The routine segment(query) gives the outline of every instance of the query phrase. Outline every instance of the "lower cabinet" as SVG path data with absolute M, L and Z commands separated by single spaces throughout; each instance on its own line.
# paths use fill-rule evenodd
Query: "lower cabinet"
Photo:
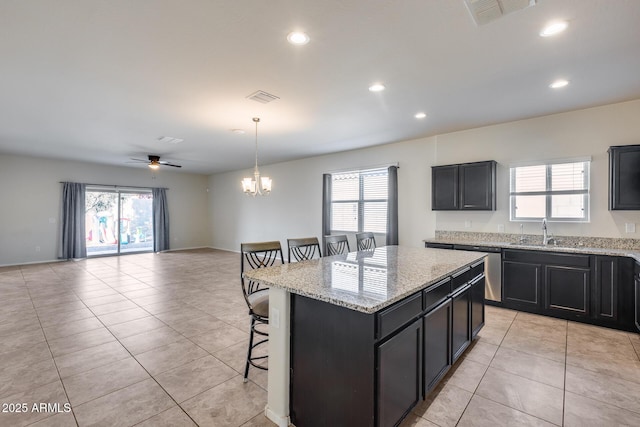
M 452 362 L 451 353 L 451 321 L 452 303 L 449 297 L 445 301 L 424 316 L 424 393 L 425 395 L 437 385 L 440 380 L 447 372 L 451 366 Z
M 422 338 L 423 334 L 422 325 L 422 319 L 418 319 L 398 334 L 379 346 L 377 350 L 378 364 L 377 378 L 378 390 L 378 423 L 382 426 L 392 426 L 406 414 L 408 410 L 418 403 L 422 395 Z
M 471 299 L 471 317 L 470 321 L 471 327 L 471 335 L 474 339 L 485 323 L 485 305 L 484 303 L 486 279 L 484 274 L 481 275 L 477 277 L 470 282 L 471 290 L 470 289 Z
M 456 361 L 464 351 L 470 344 L 471 340 L 470 319 L 470 312 L 471 298 L 470 285 L 467 284 L 458 290 L 452 297 L 452 363 Z
M 535 309 L 539 308 L 540 303 L 542 283 L 541 265 L 517 261 L 512 261 L 504 260 L 502 265 L 503 279 L 503 302 L 514 308 L 525 308 Z
M 484 320 L 484 298 L 475 299 L 474 295 L 484 295 L 483 262 L 463 268 L 454 274 L 375 313 L 369 314 L 295 294 L 291 295 L 290 341 L 291 355 L 290 384 L 290 417 L 293 424 L 307 427 L 322 426 L 397 426 L 418 402 L 438 384 L 454 362 L 470 344 L 472 327 L 477 332 Z M 472 309 L 472 300 L 480 304 Z
M 618 298 L 619 298 L 617 281 L 619 272 L 618 269 L 619 263 L 617 257 L 605 256 L 595 256 L 594 269 L 593 294 L 594 308 L 593 316 L 599 319 L 617 321 L 619 313 L 618 306 Z
M 502 306 L 582 322 L 626 330 L 634 330 L 633 309 L 638 305 L 631 302 L 632 294 L 631 263 L 628 258 L 611 256 L 518 250 L 504 250 L 502 263 L 503 279 L 503 295 Z
M 634 299 L 635 303 L 634 318 L 634 322 L 636 327 L 640 332 L 640 263 L 635 263 L 634 286 Z
M 547 265 L 545 268 L 545 288 L 544 308 L 552 312 L 562 312 L 570 315 L 583 316 L 589 316 L 590 306 L 590 269 L 563 266 Z

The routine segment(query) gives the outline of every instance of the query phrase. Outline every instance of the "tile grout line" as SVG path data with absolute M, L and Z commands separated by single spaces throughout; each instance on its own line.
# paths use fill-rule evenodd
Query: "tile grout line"
M 74 411 L 69 398 L 68 393 L 65 386 L 63 381 L 57 364 L 54 356 L 50 347 L 48 339 L 44 331 L 44 329 L 40 320 L 40 317 L 34 304 L 33 303 L 33 299 L 30 291 L 25 280 L 25 287 L 29 296 L 32 305 L 37 318 L 48 349 L 51 356 L 51 359 L 54 364 L 58 376 L 58 380 L 62 386 L 66 399 L 69 404 L 71 413 L 77 426 L 79 425 Z M 43 418 L 43 420 L 52 417 L 57 414 L 52 414 L 51 416 Z M 59 277 L 56 272 L 52 270 L 53 274 Z M 29 424 L 33 424 L 38 421 L 33 422 Z

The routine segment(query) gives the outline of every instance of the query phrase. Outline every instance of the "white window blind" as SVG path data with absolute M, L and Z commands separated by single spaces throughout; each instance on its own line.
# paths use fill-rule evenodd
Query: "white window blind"
M 556 221 L 564 221 L 585 222 L 589 220 L 589 161 L 579 161 L 581 162 L 559 163 L 514 167 L 510 169 L 510 208 L 512 221 L 526 220 L 540 220 L 544 218 Z
M 331 201 L 331 234 L 342 232 L 363 232 L 386 233 L 388 186 L 388 174 L 387 169 L 375 169 L 377 170 L 356 171 L 332 174 Z

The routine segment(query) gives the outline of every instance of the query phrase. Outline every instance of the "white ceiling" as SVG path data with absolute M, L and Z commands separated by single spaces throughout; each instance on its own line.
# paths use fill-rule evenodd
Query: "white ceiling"
M 253 167 L 254 115 L 262 118 L 259 129 L 260 165 L 274 162 L 428 136 L 474 127 L 640 98 L 640 0 L 539 0 L 537 5 L 477 28 L 462 0 L 187 0 L 1 0 L 0 11 L 0 152 L 144 167 L 125 163 L 132 157 L 160 154 L 162 159 L 182 164 L 184 172 L 208 173 Z M 569 30 L 553 39 L 537 36 L 547 22 L 558 19 L 569 20 Z M 312 39 L 306 46 L 291 46 L 285 38 L 291 30 L 304 30 Z M 269 104 L 261 104 L 244 97 L 260 89 L 282 98 Z M 555 91 L 548 88 L 550 81 L 561 77 L 572 81 L 568 87 Z M 369 84 L 381 80 L 388 89 L 378 94 L 367 91 Z M 177 145 L 156 141 L 162 135 L 185 140 Z M 429 114 L 421 121 L 413 117 L 418 110 Z M 247 130 L 243 136 L 230 132 L 234 127 Z

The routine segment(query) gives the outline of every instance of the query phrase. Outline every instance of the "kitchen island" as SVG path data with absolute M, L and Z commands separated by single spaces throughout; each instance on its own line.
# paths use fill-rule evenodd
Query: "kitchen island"
M 466 348 L 484 323 L 484 253 L 454 252 L 445 250 L 388 246 L 375 249 L 245 272 L 246 277 L 270 286 L 269 364 L 267 417 L 282 427 L 290 422 L 300 427 L 317 425 L 384 426 L 396 424 L 432 389 Z

